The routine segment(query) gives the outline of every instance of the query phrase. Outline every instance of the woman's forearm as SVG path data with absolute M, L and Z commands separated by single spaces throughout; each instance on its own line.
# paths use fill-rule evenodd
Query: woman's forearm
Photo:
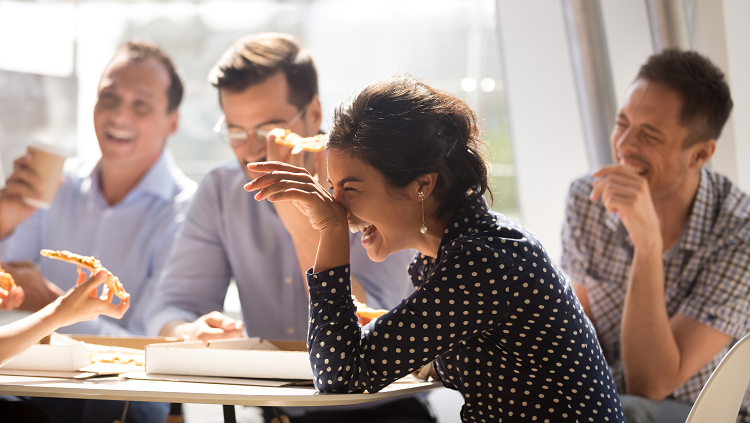
M 317 273 L 329 269 L 349 264 L 350 260 L 349 237 L 349 231 L 347 225 L 333 225 L 329 228 L 324 229 L 320 231 L 320 239 L 313 272 Z
M 0 365 L 6 364 L 10 360 L 24 351 L 60 326 L 59 320 L 55 310 L 57 301 L 45 307 L 41 310 L 16 322 L 0 327 Z

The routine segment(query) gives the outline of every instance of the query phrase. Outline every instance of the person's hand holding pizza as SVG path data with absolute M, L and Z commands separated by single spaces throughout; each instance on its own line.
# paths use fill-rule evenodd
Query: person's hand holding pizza
M 13 276 L 17 285 L 23 289 L 25 298 L 18 308 L 23 310 L 36 312 L 46 306 L 66 292 L 43 276 L 34 263 L 30 261 L 23 261 L 21 262 L 3 262 L 3 266 L 7 272 Z
M 23 289 L 19 286 L 15 285 L 6 289 L 0 286 L 0 310 L 13 310 L 19 307 L 23 303 L 25 296 Z
M 76 287 L 72 288 L 64 295 L 48 306 L 52 308 L 56 321 L 57 326 L 66 326 L 77 322 L 94 319 L 100 315 L 104 315 L 118 319 L 122 317 L 129 307 L 130 303 L 130 294 L 124 294 L 122 299 L 118 305 L 112 304 L 113 294 L 110 290 L 105 298 L 100 298 L 96 296 L 97 287 L 104 283 L 108 276 L 107 271 L 98 271 L 87 280 L 84 273 L 79 274 Z

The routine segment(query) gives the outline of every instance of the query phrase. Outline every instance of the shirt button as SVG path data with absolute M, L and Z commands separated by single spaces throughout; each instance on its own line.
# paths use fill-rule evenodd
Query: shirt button
M 320 295 L 318 291 L 312 291 L 310 294 L 312 299 L 317 299 L 319 296 Z
M 291 278 L 293 277 L 288 277 L 284 278 L 284 283 L 288 285 L 292 284 L 293 279 Z
M 286 333 L 290 335 L 294 334 L 295 333 L 295 329 L 292 327 L 287 327 L 286 329 Z
M 106 211 L 105 209 L 104 216 L 107 217 L 108 217 L 112 215 L 112 211 L 111 209 L 107 209 Z
M 315 278 L 314 278 L 309 281 L 309 285 L 313 285 L 317 284 L 318 280 Z

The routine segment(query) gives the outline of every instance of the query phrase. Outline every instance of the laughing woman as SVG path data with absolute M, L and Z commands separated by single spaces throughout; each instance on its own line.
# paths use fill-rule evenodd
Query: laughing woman
M 443 385 L 461 392 L 465 402 L 461 413 L 464 421 L 594 421 L 624 422 L 616 389 L 592 327 L 566 279 L 536 239 L 520 225 L 490 210 L 482 195 L 488 192 L 488 169 L 475 115 L 463 101 L 407 76 L 397 76 L 374 82 L 355 95 L 350 104 L 337 108 L 328 143 L 328 173 L 333 189 L 333 196 L 302 169 L 279 163 L 255 163 L 248 166 L 255 172 L 267 173 L 245 186 L 248 191 L 258 190 L 256 200 L 293 201 L 321 234 L 315 265 L 308 273 L 310 300 L 308 349 L 317 389 L 327 392 L 374 392 L 432 362 Z M 378 261 L 397 250 L 413 248 L 419 251 L 408 271 L 417 290 L 397 307 L 363 327 L 359 326 L 350 294 L 348 230 L 363 230 L 362 243 L 371 259 Z

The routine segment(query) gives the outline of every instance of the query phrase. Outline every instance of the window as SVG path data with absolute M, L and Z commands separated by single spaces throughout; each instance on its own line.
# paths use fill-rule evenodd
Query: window
M 495 2 L 490 0 L 386 0 L 375 2 L 343 0 L 291 1 L 257 1 L 138 2 L 62 2 L 54 3 L 3 2 L 14 6 L 3 9 L 7 32 L 35 38 L 36 44 L 28 46 L 29 56 L 17 55 L 12 63 L 0 61 L 0 68 L 17 72 L 0 71 L 0 136 L 26 142 L 38 128 L 44 127 L 53 133 L 68 134 L 58 142 L 75 144 L 79 152 L 98 151 L 91 118 L 100 73 L 120 43 L 132 38 L 154 41 L 170 54 L 184 74 L 186 81 L 179 131 L 168 142 L 180 168 L 196 181 L 210 167 L 233 156 L 231 150 L 217 139 L 212 129 L 221 112 L 216 91 L 206 80 L 209 69 L 234 40 L 247 33 L 269 31 L 292 33 L 311 51 L 319 71 L 321 100 L 325 114 L 323 129 L 330 125 L 333 107 L 374 78 L 397 72 L 407 72 L 463 98 L 477 112 L 490 145 L 494 202 L 493 208 L 515 219 L 520 218 L 506 108 Z M 48 39 L 76 47 L 65 50 L 75 58 L 66 58 L 74 67 L 45 68 L 33 62 L 31 50 L 45 55 L 53 48 L 44 43 Z M 53 26 L 47 34 L 39 34 L 40 27 L 35 25 L 32 32 L 28 25 L 32 15 L 60 13 L 60 6 L 66 11 L 61 16 L 70 21 Z M 0 38 L 0 50 L 4 50 L 20 36 Z M 3 151 L 6 173 L 13 158 Z M 5 102 L 12 97 L 14 107 Z

